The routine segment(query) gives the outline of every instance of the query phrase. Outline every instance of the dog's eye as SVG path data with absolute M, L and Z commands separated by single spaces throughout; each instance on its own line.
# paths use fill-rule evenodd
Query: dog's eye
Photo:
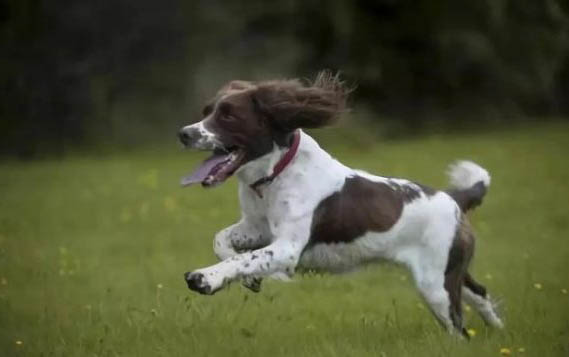
M 233 122 L 237 121 L 237 118 L 234 116 L 230 114 L 221 114 L 220 117 L 221 120 L 225 122 Z
M 237 120 L 237 118 L 232 112 L 232 105 L 228 103 L 221 103 L 218 108 L 219 112 L 219 116 L 220 120 L 227 122 L 232 122 Z

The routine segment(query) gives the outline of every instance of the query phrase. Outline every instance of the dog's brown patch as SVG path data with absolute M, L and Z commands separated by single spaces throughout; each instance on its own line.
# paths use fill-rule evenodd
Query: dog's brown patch
M 341 190 L 325 198 L 317 207 L 314 213 L 310 240 L 310 244 L 323 243 L 350 242 L 369 231 L 384 232 L 390 229 L 400 217 L 405 203 L 410 202 L 420 197 L 422 191 L 416 187 L 391 183 L 375 182 L 359 176 L 346 178 L 345 183 Z

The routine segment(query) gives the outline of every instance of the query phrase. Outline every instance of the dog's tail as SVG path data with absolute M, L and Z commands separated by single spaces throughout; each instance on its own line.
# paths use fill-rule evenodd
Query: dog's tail
M 487 170 L 471 161 L 457 161 L 449 166 L 447 173 L 449 177 L 450 188 L 446 191 L 457 203 L 464 213 L 480 205 L 487 191 L 490 184 L 490 176 Z

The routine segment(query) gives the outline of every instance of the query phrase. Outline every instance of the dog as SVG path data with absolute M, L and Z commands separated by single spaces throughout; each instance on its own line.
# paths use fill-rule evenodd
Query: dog
M 475 238 L 465 213 L 480 205 L 490 184 L 490 176 L 486 170 L 471 161 L 460 161 L 449 167 L 451 189 L 437 190 L 405 179 L 379 176 L 347 167 L 333 158 L 302 130 L 324 127 L 335 122 L 346 109 L 346 100 L 350 91 L 338 76 L 323 70 L 312 83 L 295 79 L 253 82 L 233 80 L 221 88 L 213 100 L 204 107 L 202 120 L 179 130 L 179 139 L 185 147 L 212 152 L 212 156 L 204 161 L 193 173 L 182 178 L 181 185 L 186 186 L 199 183 L 206 188 L 220 184 L 233 175 L 238 178 L 241 220 L 215 234 L 214 251 L 220 263 L 183 274 L 190 290 L 210 296 L 235 280 L 241 280 L 244 286 L 256 292 L 260 290 L 262 277 L 287 278 L 299 271 L 309 270 L 339 272 L 351 270 L 365 263 L 388 260 L 404 265 L 411 271 L 418 290 L 437 320 L 450 332 L 468 337 L 462 322 L 462 298 L 476 309 L 487 324 L 500 328 L 504 325 L 496 312 L 485 287 L 475 281 L 467 269 L 474 253 Z

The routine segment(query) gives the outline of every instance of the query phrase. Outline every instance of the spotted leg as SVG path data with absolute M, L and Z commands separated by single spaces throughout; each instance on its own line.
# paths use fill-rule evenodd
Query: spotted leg
M 250 276 L 256 277 L 285 274 L 290 276 L 293 274 L 301 254 L 308 240 L 310 229 L 310 218 L 295 220 L 281 226 L 276 233 L 276 240 L 266 247 L 232 256 L 215 265 L 184 274 L 189 288 L 202 294 L 211 295 L 233 281 Z
M 222 230 L 215 235 L 214 242 L 214 251 L 217 257 L 222 261 L 237 255 L 241 252 L 249 251 L 266 246 L 270 243 L 270 234 L 267 228 L 267 224 L 261 220 L 243 219 L 241 221 L 233 225 Z M 247 276 L 243 278 L 243 286 L 254 292 L 259 292 L 261 287 L 262 278 L 253 276 Z

